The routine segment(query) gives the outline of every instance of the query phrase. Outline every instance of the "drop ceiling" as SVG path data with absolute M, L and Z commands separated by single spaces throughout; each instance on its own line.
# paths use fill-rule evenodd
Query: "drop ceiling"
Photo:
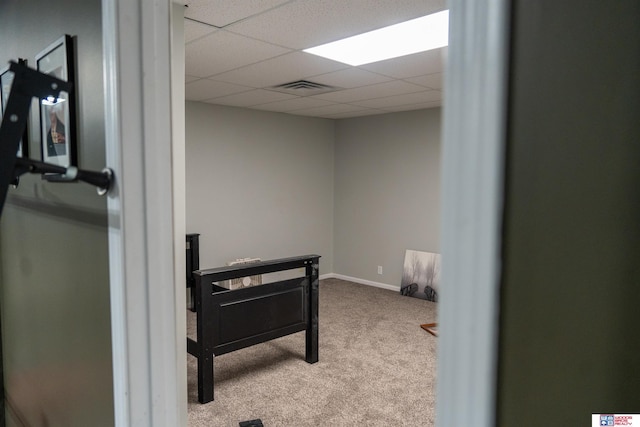
M 186 0 L 185 20 L 186 98 L 192 101 L 335 119 L 437 107 L 442 103 L 442 76 L 447 47 L 356 67 L 301 52 L 304 49 L 446 9 L 446 0 Z M 306 84 L 297 85 L 298 90 L 284 90 L 278 86 L 300 80 L 331 87 L 315 91 Z

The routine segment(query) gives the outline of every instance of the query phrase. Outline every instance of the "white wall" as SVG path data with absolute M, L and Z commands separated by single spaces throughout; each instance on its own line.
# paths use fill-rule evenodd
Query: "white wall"
M 336 123 L 335 172 L 335 194 L 334 273 L 384 284 L 400 287 L 405 249 L 439 252 L 440 206 L 440 149 L 441 109 L 428 109 L 341 120 Z M 383 266 L 383 275 L 377 275 L 377 266 Z
M 269 259 L 315 253 L 321 255 L 320 274 L 333 272 L 333 193 L 334 121 L 191 102 L 186 103 L 186 135 L 187 233 L 200 233 L 200 267 L 205 268 L 220 266 L 233 259 L 245 257 L 257 257 Z

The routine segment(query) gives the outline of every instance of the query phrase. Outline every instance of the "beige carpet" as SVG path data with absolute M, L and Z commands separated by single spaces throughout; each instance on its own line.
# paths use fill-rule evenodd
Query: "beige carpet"
M 305 333 L 301 332 L 215 358 L 215 400 L 207 404 L 197 403 L 196 359 L 188 354 L 188 419 L 190 427 L 237 427 L 240 421 L 261 419 L 266 427 L 337 426 L 434 426 L 435 411 L 436 353 L 437 338 L 420 328 L 420 324 L 436 321 L 436 303 L 403 296 L 396 292 L 334 279 L 326 279 L 320 283 L 320 318 L 319 363 L 307 364 L 304 360 Z M 195 338 L 195 314 L 188 313 L 188 336 Z

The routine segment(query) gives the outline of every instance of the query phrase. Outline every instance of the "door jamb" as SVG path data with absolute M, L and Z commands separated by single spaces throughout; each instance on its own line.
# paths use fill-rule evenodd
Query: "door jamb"
M 445 83 L 443 158 L 443 242 L 442 246 L 443 284 L 439 306 L 438 370 L 436 422 L 438 426 L 469 426 L 490 427 L 495 425 L 496 409 L 496 389 L 502 216 L 507 105 L 510 8 L 510 0 L 450 0 L 450 38 Z
M 105 92 L 106 159 L 115 174 L 115 185 L 108 198 L 110 284 L 115 424 L 119 426 L 182 426 L 186 417 L 179 408 L 184 408 L 179 362 L 187 359 L 176 342 L 177 328 L 178 305 L 175 301 L 185 301 L 174 281 L 174 239 L 172 169 L 171 62 L 171 2 L 167 0 L 102 0 Z

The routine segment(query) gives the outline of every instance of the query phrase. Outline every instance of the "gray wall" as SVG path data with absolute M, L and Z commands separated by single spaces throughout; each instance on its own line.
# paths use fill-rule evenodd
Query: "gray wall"
M 214 267 L 239 257 L 260 257 L 264 259 L 313 252 L 321 254 L 321 274 L 332 273 L 399 287 L 405 250 L 412 249 L 439 252 L 440 200 L 440 108 L 334 121 L 191 102 L 187 102 L 186 112 L 187 144 L 187 232 L 201 232 L 201 267 Z M 377 275 L 377 265 L 383 266 L 383 275 Z
M 6 398 L 11 407 L 7 412 L 7 425 L 56 426 L 113 426 L 113 412 L 106 200 L 97 196 L 94 188 L 85 184 L 56 184 L 43 182 L 37 175 L 23 177 L 18 190 L 10 190 L 0 223 L 0 243 L 2 331 Z M 77 35 L 79 102 L 79 163 L 82 168 L 100 170 L 105 166 L 104 145 L 101 16 L 101 1 L 45 0 L 3 0 L 0 4 L 0 65 L 19 57 L 27 58 L 33 67 L 35 55 L 64 34 Z M 38 113 L 36 109 L 31 116 L 31 139 L 29 147 L 32 158 L 40 159 Z
M 405 249 L 439 252 L 440 206 L 440 149 L 441 109 L 429 109 L 340 120 L 336 125 L 335 174 L 335 194 L 334 273 L 400 287 Z M 377 275 L 377 266 L 383 266 L 383 275 Z
M 186 103 L 186 135 L 187 233 L 200 233 L 200 268 L 217 267 L 237 258 L 254 257 L 269 259 L 315 253 L 321 255 L 320 274 L 333 272 L 332 232 L 333 228 L 333 157 L 334 125 L 331 120 L 311 118 L 191 102 Z
M 499 361 L 498 426 L 541 426 L 587 425 L 591 413 L 639 413 L 638 385 L 640 381 L 640 340 L 638 336 L 638 304 L 640 300 L 640 39 L 640 3 L 635 0 L 603 1 L 519 1 L 514 2 L 512 93 L 509 123 L 503 276 Z

